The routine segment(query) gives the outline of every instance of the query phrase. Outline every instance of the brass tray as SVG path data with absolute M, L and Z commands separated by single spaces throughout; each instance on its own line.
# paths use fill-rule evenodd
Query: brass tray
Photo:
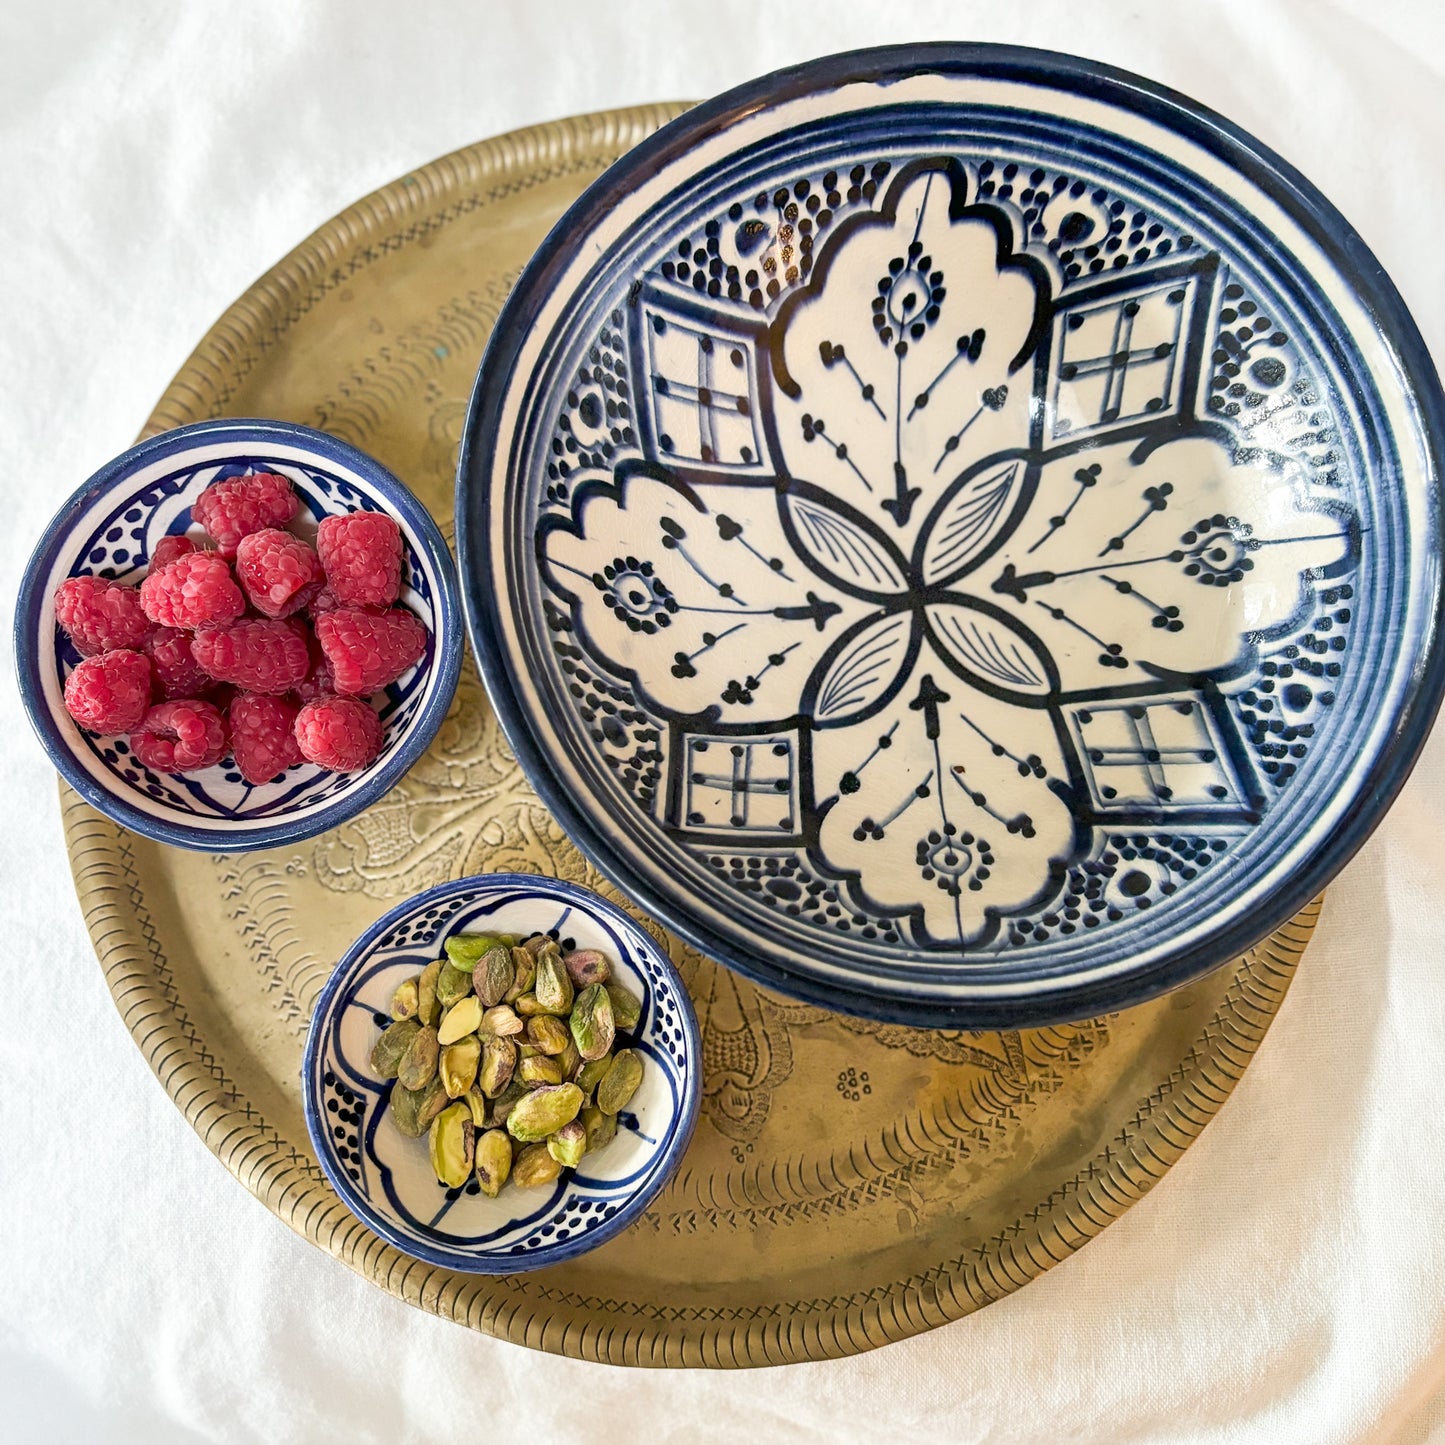
M 951 1321 L 1013 1291 L 1079 1247 L 1154 1185 L 1223 1103 L 1264 1036 L 1316 921 L 1318 901 L 1258 950 L 1191 987 L 1129 1012 L 1066 1027 L 979 1036 L 867 1024 L 769 995 L 668 939 L 697 1003 L 707 1071 L 702 1123 L 678 1176 L 634 1230 L 583 1259 L 536 1274 L 495 1278 L 455 1275 L 411 1260 L 380 1241 L 346 1211 L 312 1160 L 301 1112 L 298 1071 L 308 1014 L 332 963 L 365 924 L 406 893 L 476 870 L 528 869 L 581 880 L 616 898 L 543 810 L 505 746 L 470 668 L 435 746 L 388 798 L 357 819 L 314 842 L 259 855 L 209 856 L 165 848 L 125 833 L 63 789 L 66 840 L 84 914 L 120 1014 L 168 1094 L 224 1166 L 291 1228 L 406 1302 L 518 1343 L 584 1359 L 662 1366 L 761 1365 L 848 1355 Z M 449 528 L 457 438 L 479 354 L 505 294 L 539 240 L 581 189 L 618 155 L 684 107 L 633 108 L 526 129 L 449 155 L 374 193 L 326 225 L 251 288 L 209 332 L 157 407 L 146 431 L 228 414 L 282 417 L 321 427 L 369 450 L 408 481 Z

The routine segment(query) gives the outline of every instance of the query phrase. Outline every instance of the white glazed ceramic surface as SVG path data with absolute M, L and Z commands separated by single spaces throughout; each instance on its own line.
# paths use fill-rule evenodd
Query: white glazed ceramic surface
M 585 195 L 520 282 L 483 365 L 459 481 L 460 551 L 474 636 L 498 710 L 536 785 L 602 867 L 696 943 L 763 980 L 817 1001 L 911 1022 L 1022 1022 L 1127 1003 L 1229 958 L 1296 910 L 1357 847 L 1414 757 L 1439 696 L 1437 382 L 1408 317 L 1358 240 L 1305 182 L 1216 117 L 1080 62 L 982 47 L 930 47 L 841 57 L 758 82 L 677 121 Z

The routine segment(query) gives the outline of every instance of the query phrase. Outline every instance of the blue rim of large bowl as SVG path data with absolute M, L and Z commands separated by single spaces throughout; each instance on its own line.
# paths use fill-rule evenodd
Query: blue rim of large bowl
M 99 469 L 68 500 L 52 520 L 28 562 L 16 606 L 13 637 L 19 688 L 33 728 L 61 776 L 94 808 L 132 831 L 157 841 L 197 851 L 246 852 L 298 842 L 328 830 L 358 814 L 388 792 L 425 751 L 447 713 L 459 678 L 462 647 L 457 579 L 448 547 L 436 522 L 406 485 L 375 459 L 335 437 L 298 424 L 264 419 L 230 418 L 181 426 L 140 442 Z M 401 514 L 423 553 L 437 600 L 438 613 L 432 667 L 438 670 L 437 685 L 394 752 L 350 790 L 303 820 L 285 820 L 237 833 L 155 817 L 105 787 L 77 762 L 71 745 L 43 700 L 40 624 L 44 584 L 80 516 L 99 498 L 148 463 L 206 443 L 234 443 L 240 449 L 258 444 L 287 444 L 311 452 L 319 462 L 342 466 L 365 478 Z
M 348 1208 L 381 1238 L 404 1253 L 432 1265 L 472 1273 L 497 1275 L 523 1273 L 571 1260 L 611 1240 L 632 1224 L 672 1177 L 692 1139 L 700 1113 L 702 1052 L 700 1036 L 689 992 L 661 945 L 616 905 L 587 888 L 563 880 L 525 873 L 478 874 L 434 886 L 408 899 L 382 916 L 361 934 L 333 970 L 313 1009 L 303 1056 L 301 1079 L 305 1122 L 314 1153 L 326 1177 Z M 583 1236 L 537 1247 L 522 1254 L 492 1256 L 434 1247 L 407 1234 L 373 1208 L 333 1158 L 320 1106 L 322 1033 L 332 1005 L 377 941 L 398 924 L 432 904 L 463 894 L 485 895 L 503 889 L 514 889 L 569 903 L 580 912 L 600 916 L 645 947 L 669 977 L 677 993 L 689 1065 L 677 1120 L 650 1181 L 626 1200 L 616 1213 Z
M 584 854 L 630 897 L 700 950 L 754 980 L 798 999 L 851 1014 L 904 1025 L 980 1029 L 1040 1026 L 1125 1008 L 1192 981 L 1244 953 L 1290 919 L 1346 865 L 1380 822 L 1419 757 L 1445 692 L 1445 650 L 1437 644 L 1445 621 L 1445 592 L 1437 582 L 1430 628 L 1420 641 L 1425 661 L 1400 709 L 1392 739 L 1377 761 L 1372 786 L 1362 787 L 1330 838 L 1256 909 L 1219 929 L 1211 938 L 1150 967 L 1087 984 L 1051 988 L 1046 998 L 954 1002 L 877 993 L 821 981 L 753 955 L 688 914 L 686 901 L 655 889 L 573 800 L 535 739 L 509 674 L 497 610 L 503 599 L 483 584 L 491 520 L 489 491 L 501 409 L 521 347 L 557 279 L 578 253 L 580 240 L 638 177 L 651 175 L 745 115 L 800 95 L 855 82 L 889 83 L 925 73 L 1003 79 L 1083 96 L 1137 113 L 1181 135 L 1229 165 L 1278 203 L 1318 246 L 1371 311 L 1375 323 L 1397 350 L 1421 420 L 1421 441 L 1430 458 L 1437 538 L 1445 528 L 1445 507 L 1439 485 L 1445 448 L 1445 396 L 1421 334 L 1398 291 L 1359 234 L 1325 196 L 1293 166 L 1233 122 L 1178 92 L 1112 66 L 1042 49 L 941 41 L 855 50 L 775 72 L 735 88 L 684 113 L 633 148 L 592 184 L 552 228 L 508 297 L 486 347 L 467 414 L 458 465 L 455 516 L 463 604 L 474 653 L 501 728 L 532 785 Z

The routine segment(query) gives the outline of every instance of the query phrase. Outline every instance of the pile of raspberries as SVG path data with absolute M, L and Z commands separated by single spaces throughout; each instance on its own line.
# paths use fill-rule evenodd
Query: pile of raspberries
M 147 574 L 136 587 L 86 575 L 65 580 L 54 596 L 55 619 L 83 658 L 64 683 L 65 708 L 80 726 L 99 735 L 127 735 L 135 759 L 158 773 L 188 773 L 214 766 L 229 753 L 247 783 L 267 783 L 301 761 L 340 772 L 365 769 L 382 751 L 383 724 L 368 699 L 415 665 L 426 651 L 428 631 L 412 612 L 397 605 L 404 547 L 397 523 L 382 513 L 359 511 L 323 518 L 313 546 L 284 528 L 299 514 L 299 502 L 286 476 L 257 473 L 214 482 L 196 500 L 191 513 L 215 544 L 212 550 L 183 535 L 166 535 L 155 547 Z

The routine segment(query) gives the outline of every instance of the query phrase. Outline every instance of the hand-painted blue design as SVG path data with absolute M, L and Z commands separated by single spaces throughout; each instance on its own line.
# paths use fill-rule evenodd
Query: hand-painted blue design
M 493 344 L 463 462 L 459 533 L 465 554 L 479 525 L 518 560 L 507 599 L 476 609 L 483 667 L 539 786 L 609 869 L 704 948 L 819 1001 L 921 1021 L 1030 980 L 1047 992 L 1074 970 L 1119 976 L 1133 965 L 1119 927 L 1141 909 L 1068 903 L 1080 868 L 1097 884 L 1118 827 L 1159 853 L 1186 836 L 1282 883 L 1351 746 L 1336 720 L 1398 666 L 1384 643 L 1396 605 L 1425 606 L 1395 474 L 1415 476 L 1420 415 L 1438 400 L 1426 367 L 1411 385 L 1408 425 L 1380 398 L 1366 362 L 1374 323 L 1342 325 L 1338 299 L 1377 282 L 1357 242 L 1299 180 L 1231 133 L 1231 184 L 1205 183 L 1188 158 L 1219 131 L 1136 81 L 1123 88 L 1063 61 L 945 50 L 843 58 L 754 88 L 712 111 L 751 143 L 703 165 L 685 120 L 629 172 L 633 185 L 668 179 L 618 230 L 628 190 L 609 181 L 576 212 L 514 304 L 538 340 L 526 356 L 509 334 Z M 565 497 L 543 486 L 539 443 L 576 402 L 560 382 L 618 346 L 638 435 L 597 465 L 571 460 Z M 1153 894 L 1147 940 L 1163 977 L 1171 938 L 1196 970 L 1207 946 L 1183 937 L 1195 909 L 1228 910 L 1225 874 L 1185 858 Z M 669 620 L 648 634 L 608 607 L 593 581 L 614 558 L 646 567 Z M 785 738 L 790 807 L 763 826 L 747 763 Z M 1135 113 L 1163 138 L 1158 149 L 1058 106 L 1058 92 Z M 1303 264 L 1258 218 L 1261 191 L 1333 262 Z M 1035 88 L 1040 110 L 976 101 L 1002 76 Z M 575 241 L 588 261 L 561 293 L 551 286 Z M 738 766 L 698 768 L 692 739 Z M 602 215 L 613 215 L 615 240 L 588 251 Z M 524 660 L 539 681 L 524 694 L 508 680 Z M 1413 335 L 1394 298 L 1384 296 L 1391 326 Z M 790 123 L 752 134 L 762 115 Z
M 684 771 L 681 812 L 687 829 L 728 833 L 732 830 L 754 833 L 793 834 L 797 809 L 797 786 L 793 737 L 784 735 L 756 737 L 689 735 L 685 743 L 687 763 Z
M 377 921 L 341 960 L 322 993 L 310 1024 L 302 1075 L 308 1131 L 322 1168 L 356 1215 L 397 1247 L 429 1262 L 469 1271 L 507 1273 L 559 1262 L 603 1242 L 634 1221 L 677 1166 L 695 1125 L 700 1095 L 701 1050 L 690 1002 L 679 976 L 650 936 L 612 904 L 576 885 L 530 875 L 496 874 L 448 882 L 408 900 Z M 482 1196 L 475 1181 L 450 1189 L 434 1179 L 423 1142 L 401 1137 L 385 1107 L 394 1084 L 373 1077 L 368 1058 L 395 987 L 440 954 L 445 937 L 458 930 L 548 934 L 566 947 L 602 948 L 613 964 L 614 976 L 644 1004 L 636 1027 L 620 1041 L 643 1054 L 647 1071 L 614 1143 L 569 1171 L 548 1191 L 507 1190 L 495 1201 Z
M 235 456 L 221 465 L 187 466 L 159 479 L 147 489 L 119 502 L 110 516 L 100 519 L 76 547 L 85 558 L 84 572 L 127 582 L 143 576 L 153 544 L 168 533 L 184 533 L 192 523 L 189 504 L 177 511 L 165 504 L 196 495 L 203 486 L 263 470 L 288 475 L 301 502 L 301 526 L 312 525 L 333 511 L 382 510 L 380 499 L 325 471 L 259 452 Z M 225 761 L 201 775 L 159 775 L 131 760 L 120 775 L 178 810 L 223 822 L 278 818 L 300 806 L 313 807 L 345 793 L 357 779 L 301 763 L 265 785 L 247 785 Z M 432 589 L 414 539 L 404 535 L 405 602 L 428 627 L 428 650 L 416 667 L 386 689 L 379 712 L 386 730 L 382 758 L 398 746 L 422 699 L 436 647 Z M 56 628 L 53 645 L 57 672 L 63 675 L 81 660 L 66 636 Z M 81 732 L 81 743 L 113 768 L 117 766 L 117 744 Z M 137 512 L 135 523 L 127 532 L 113 525 L 117 516 Z M 147 516 L 165 523 L 158 531 L 146 527 Z
M 326 830 L 351 816 L 386 791 L 418 757 L 445 714 L 460 666 L 460 620 L 449 553 L 435 522 L 395 477 L 353 448 L 319 432 L 285 423 L 227 420 L 180 428 L 142 442 L 91 478 L 55 520 L 31 562 L 16 619 L 17 645 L 31 717 L 62 773 L 88 801 L 140 833 L 182 846 L 240 851 L 268 847 Z M 288 476 L 302 504 L 298 522 L 303 533 L 330 512 L 384 509 L 398 520 L 403 538 L 403 602 L 428 628 L 428 648 L 417 666 L 386 689 L 376 706 L 384 725 L 383 752 L 362 774 L 336 774 L 301 763 L 262 785 L 248 785 L 228 760 L 197 775 L 157 775 L 136 762 L 125 739 L 95 737 L 72 726 L 58 698 L 64 677 L 81 659 L 53 622 L 49 598 L 65 576 L 97 575 L 130 583 L 140 579 L 159 538 L 191 528 L 191 503 L 209 483 L 261 469 Z
M 1240 743 L 1217 694 L 1190 692 L 1164 698 L 1143 698 L 1073 709 L 1070 718 L 1094 809 L 1101 815 L 1137 814 L 1142 821 L 1156 821 L 1162 809 L 1177 821 L 1185 818 L 1253 824 L 1259 817 L 1259 798 L 1246 762 L 1230 756 L 1240 751 Z
M 1128 273 L 1076 292 L 1055 311 L 1047 440 L 1053 444 L 1148 418 L 1188 414 L 1198 379 L 1188 369 L 1199 364 L 1198 344 L 1190 345 L 1189 332 L 1203 333 L 1218 256 L 1211 254 L 1186 263 L 1150 267 L 1141 274 Z
M 582 652 L 627 687 L 667 752 L 647 759 L 649 796 L 664 788 L 669 825 L 695 849 L 737 835 L 802 842 L 819 872 L 839 880 L 866 915 L 904 919 L 914 945 L 945 950 L 998 937 L 1003 917 L 1038 915 L 1058 893 L 1069 856 L 1088 851 L 1094 817 L 1212 818 L 1246 828 L 1259 820 L 1263 788 L 1219 681 L 1247 673 L 1257 640 L 1246 634 L 1212 668 L 1199 666 L 1223 614 L 1203 613 L 1190 588 L 1238 584 L 1275 548 L 1308 609 L 1312 577 L 1349 571 L 1359 544 L 1354 515 L 1337 504 L 1296 498 L 1284 522 L 1186 510 L 1241 459 L 1227 430 L 1195 418 L 1220 256 L 1180 244 L 1181 259 L 1137 263 L 1064 291 L 1020 239 L 1014 212 L 982 197 L 981 171 L 945 157 L 896 167 L 875 211 L 859 206 L 811 256 L 771 318 L 673 290 L 682 260 L 648 272 L 632 312 L 630 373 L 640 380 L 641 462 L 618 464 L 610 481 L 588 480 L 538 535 L 538 552 Z M 818 768 L 830 730 L 867 729 L 885 713 L 924 771 L 887 783 L 866 811 L 850 809 L 877 749 L 831 776 Z M 681 706 L 599 632 L 586 583 L 629 634 L 668 634 L 668 674 L 699 698 Z M 934 246 L 995 265 L 914 383 L 911 358 L 946 320 L 948 270 Z M 867 332 L 848 331 L 841 278 L 866 273 L 846 257 L 874 232 L 898 250 L 876 269 Z M 917 876 L 953 901 L 943 912 L 918 902 L 897 866 L 869 865 L 867 848 L 907 842 Z M 1044 713 L 1044 727 L 1021 754 L 992 741 L 1008 730 L 988 701 Z M 1252 452 L 1262 490 L 1279 489 L 1289 461 Z M 1030 760 L 1012 780 L 968 759 L 982 740 L 985 762 Z M 625 748 L 633 735 L 619 718 L 600 724 L 607 741 Z M 845 401 L 846 430 L 810 402 L 815 387 L 830 412 Z M 815 346 L 807 332 L 815 308 L 831 321 Z M 724 545 L 742 538 L 750 555 L 731 563 Z M 782 420 L 790 397 L 800 404 L 794 431 Z M 949 417 L 940 448 L 934 418 Z

